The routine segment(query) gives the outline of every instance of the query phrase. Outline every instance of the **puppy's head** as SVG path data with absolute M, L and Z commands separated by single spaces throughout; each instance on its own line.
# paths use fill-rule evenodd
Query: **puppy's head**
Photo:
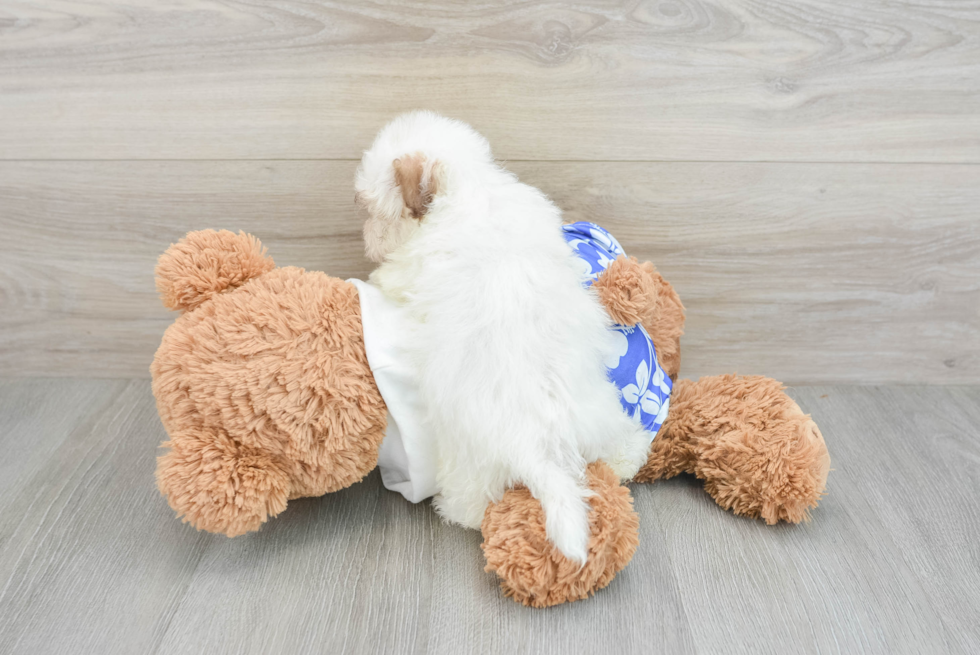
M 438 203 L 451 195 L 467 177 L 475 175 L 481 166 L 493 163 L 488 141 L 464 123 L 449 119 L 427 111 L 417 111 L 399 116 L 381 130 L 370 149 L 364 153 L 355 178 L 355 202 L 369 213 L 364 225 L 365 250 L 369 259 L 380 263 L 390 253 L 408 240 Z

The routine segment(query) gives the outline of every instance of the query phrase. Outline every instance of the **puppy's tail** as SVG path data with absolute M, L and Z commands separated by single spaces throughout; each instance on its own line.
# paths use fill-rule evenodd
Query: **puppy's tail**
M 590 504 L 586 501 L 594 493 L 585 487 L 583 481 L 578 479 L 571 473 L 552 463 L 542 463 L 536 466 L 532 475 L 525 476 L 524 481 L 532 495 L 541 503 L 545 516 L 545 527 L 548 538 L 563 555 L 583 566 L 588 559 L 588 548 L 591 532 L 589 521 Z

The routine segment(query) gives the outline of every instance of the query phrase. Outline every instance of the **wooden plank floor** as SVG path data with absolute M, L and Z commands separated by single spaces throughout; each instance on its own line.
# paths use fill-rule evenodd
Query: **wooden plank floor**
M 542 611 L 526 609 L 499 595 L 493 576 L 482 572 L 478 533 L 441 524 L 428 504 L 412 505 L 382 488 L 376 475 L 340 493 L 296 502 L 258 533 L 234 539 L 197 532 L 175 520 L 153 484 L 155 446 L 163 438 L 147 380 L 0 380 L 0 579 L 0 653 L 586 653 L 976 653 L 980 643 L 980 387 L 803 387 L 790 392 L 821 426 L 835 460 L 828 495 L 807 525 L 770 527 L 722 512 L 689 477 L 632 489 L 641 519 L 641 546 L 629 567 L 593 599 Z

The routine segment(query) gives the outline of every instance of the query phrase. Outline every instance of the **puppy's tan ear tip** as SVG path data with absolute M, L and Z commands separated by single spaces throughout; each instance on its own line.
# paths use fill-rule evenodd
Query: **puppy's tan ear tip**
M 413 218 L 421 219 L 425 214 L 436 190 L 432 177 L 432 165 L 423 153 L 415 153 L 398 158 L 393 161 L 394 179 L 401 191 L 404 202 Z

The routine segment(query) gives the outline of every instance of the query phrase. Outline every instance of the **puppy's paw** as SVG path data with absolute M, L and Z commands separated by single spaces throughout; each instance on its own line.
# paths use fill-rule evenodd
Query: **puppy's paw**
M 627 436 L 620 443 L 619 447 L 602 458 L 619 478 L 622 481 L 632 480 L 648 459 L 651 441 L 650 433 L 641 427 L 634 427 Z

